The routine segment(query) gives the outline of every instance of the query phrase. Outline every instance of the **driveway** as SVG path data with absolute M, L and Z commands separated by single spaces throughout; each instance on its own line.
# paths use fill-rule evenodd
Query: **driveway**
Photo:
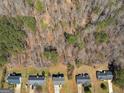
M 83 92 L 82 89 L 82 87 L 83 89 L 82 84 L 78 84 L 78 93 L 82 93 Z
M 29 93 L 34 93 L 34 88 L 33 90 L 31 84 L 29 88 Z
M 60 93 L 61 87 L 63 86 L 59 85 L 54 85 L 54 89 L 55 93 Z
M 112 81 L 110 80 L 108 80 L 109 92 L 109 93 L 113 93 Z
M 15 93 L 21 93 L 21 84 L 17 84 L 19 85 L 16 85 L 15 89 Z

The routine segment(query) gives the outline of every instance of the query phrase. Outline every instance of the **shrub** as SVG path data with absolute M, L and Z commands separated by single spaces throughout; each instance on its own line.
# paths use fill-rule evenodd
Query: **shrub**
M 108 33 L 106 33 L 102 31 L 103 32 L 96 32 L 94 33 L 96 41 L 96 43 L 107 43 L 109 40 L 109 36 L 106 34 Z
M 103 83 L 101 83 L 100 87 L 104 90 L 108 89 L 107 88 L 105 84 Z
M 77 38 L 75 36 L 71 35 L 69 35 L 67 39 L 68 43 L 71 44 L 75 44 L 77 40 Z
M 91 91 L 89 87 L 84 87 L 84 89 L 85 93 L 91 93 Z
M 75 45 L 74 46 L 79 48 L 80 49 L 84 48 L 85 46 L 85 44 L 83 40 L 81 40 L 81 36 L 80 33 L 76 33 L 75 35 L 69 34 L 65 32 L 64 34 L 66 42 L 69 44 Z
M 36 11 L 41 12 L 42 12 L 44 8 L 43 4 L 40 0 L 36 0 L 35 3 L 34 8 L 35 6 Z
M 77 68 L 79 68 L 82 64 L 80 59 L 76 59 L 75 62 Z
M 75 35 L 67 34 L 69 33 L 64 33 L 66 40 L 69 44 L 75 44 L 77 41 L 77 37 Z
M 52 76 L 50 75 L 52 74 L 48 71 L 42 71 L 42 75 L 46 77 Z
M 68 63 L 67 66 L 67 75 L 68 79 L 72 79 L 73 77 L 74 66 L 72 64 Z

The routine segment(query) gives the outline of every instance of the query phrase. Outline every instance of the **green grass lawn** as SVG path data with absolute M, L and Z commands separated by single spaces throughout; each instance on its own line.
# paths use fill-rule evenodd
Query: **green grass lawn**
M 34 6 L 37 12 L 42 12 L 44 10 L 44 6 L 42 2 L 40 0 L 36 0 L 35 3 L 35 5 Z

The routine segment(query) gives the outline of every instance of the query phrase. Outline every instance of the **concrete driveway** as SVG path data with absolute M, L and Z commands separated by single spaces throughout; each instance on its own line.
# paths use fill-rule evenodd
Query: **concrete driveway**
M 15 89 L 15 93 L 21 93 L 21 84 L 17 84 L 19 85 L 16 85 Z
M 78 93 L 82 93 L 83 91 L 82 92 L 83 89 L 82 84 L 78 84 L 77 87 L 78 85 Z
M 113 93 L 112 81 L 110 80 L 108 80 L 109 92 L 109 93 Z
M 36 89 L 32 89 L 32 88 L 31 84 L 29 88 L 29 93 L 34 93 L 34 90 Z
M 60 91 L 62 87 L 61 85 L 54 85 L 54 92 L 56 93 L 60 93 Z

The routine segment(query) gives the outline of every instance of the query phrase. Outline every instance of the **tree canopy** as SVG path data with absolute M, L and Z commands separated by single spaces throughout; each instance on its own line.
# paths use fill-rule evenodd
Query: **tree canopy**
M 11 54 L 18 52 L 24 49 L 25 40 L 26 34 L 24 30 L 23 29 L 23 22 L 20 20 L 15 19 L 17 18 L 12 17 L 8 17 L 2 16 L 4 17 L 0 17 L 0 63 L 3 63 L 7 61 L 7 57 Z

